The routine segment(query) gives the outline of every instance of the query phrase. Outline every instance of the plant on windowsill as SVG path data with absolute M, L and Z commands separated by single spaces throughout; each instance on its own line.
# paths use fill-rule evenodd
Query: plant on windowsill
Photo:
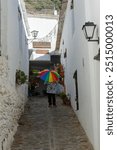
M 27 83 L 27 75 L 25 75 L 24 71 L 20 70 L 16 70 L 16 84 L 19 85 L 26 83 Z

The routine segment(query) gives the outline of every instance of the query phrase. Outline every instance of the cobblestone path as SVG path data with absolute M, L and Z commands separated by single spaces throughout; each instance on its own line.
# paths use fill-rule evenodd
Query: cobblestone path
M 71 107 L 69 106 L 62 105 L 62 100 L 57 97 L 57 107 L 48 108 L 47 97 L 39 98 L 41 97 L 34 97 L 32 98 L 27 103 L 24 113 L 19 121 L 19 125 L 18 130 L 15 136 L 15 140 L 14 141 L 11 149 L 14 150 L 93 150 L 79 122 Z

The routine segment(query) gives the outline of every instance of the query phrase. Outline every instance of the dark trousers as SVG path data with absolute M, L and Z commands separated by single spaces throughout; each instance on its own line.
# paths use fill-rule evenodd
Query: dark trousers
M 51 104 L 56 105 L 56 99 L 55 94 L 49 93 L 48 94 L 48 101 L 49 105 L 53 105 Z

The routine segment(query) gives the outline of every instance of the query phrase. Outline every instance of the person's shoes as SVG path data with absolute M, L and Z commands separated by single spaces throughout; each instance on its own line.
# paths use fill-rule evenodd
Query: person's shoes
M 56 103 L 54 106 L 53 104 L 53 107 L 57 107 Z
M 52 105 L 48 105 L 48 107 L 52 107 Z

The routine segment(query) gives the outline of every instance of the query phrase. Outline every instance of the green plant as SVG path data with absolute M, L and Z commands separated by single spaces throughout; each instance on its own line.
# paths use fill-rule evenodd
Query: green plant
M 67 95 L 63 92 L 58 95 L 62 98 L 60 99 L 63 99 L 67 98 Z
M 27 81 L 27 75 L 25 75 L 24 71 L 18 70 L 16 70 L 16 84 L 20 85 L 26 83 Z
M 66 94 L 67 93 L 62 92 L 64 93 L 59 94 L 59 95 L 63 101 L 63 104 L 66 105 L 71 106 L 70 98 L 69 100 L 68 97 Z

